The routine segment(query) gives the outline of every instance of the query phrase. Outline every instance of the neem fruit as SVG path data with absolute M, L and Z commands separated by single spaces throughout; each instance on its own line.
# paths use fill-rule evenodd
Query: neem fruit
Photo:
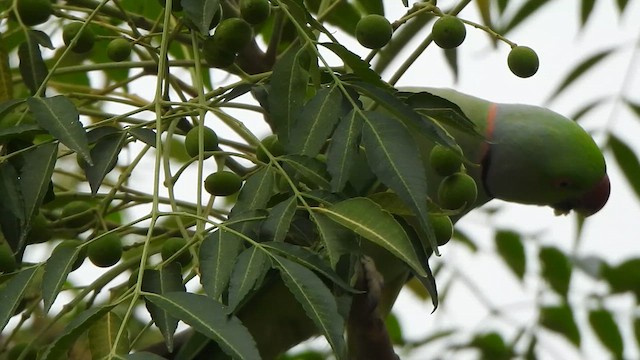
M 205 190 L 210 194 L 216 196 L 228 196 L 233 194 L 239 191 L 242 186 L 242 181 L 240 177 L 236 174 L 232 172 L 228 171 L 219 171 L 211 174 L 205 179 L 204 184 Z
M 539 67 L 539 58 L 534 50 L 525 46 L 514 46 L 508 54 L 508 60 L 507 58 L 509 69 L 517 76 L 523 78 L 531 77 L 536 73 Z
M 449 147 L 437 144 L 432 149 L 430 153 L 429 160 L 431 166 L 438 175 L 443 176 L 448 176 L 459 171 L 462 164 L 459 154 Z
M 284 148 L 278 139 L 278 135 L 273 134 L 264 138 L 261 142 L 262 146 L 271 153 L 272 156 L 276 157 L 284 154 Z M 270 160 L 266 152 L 262 147 L 258 146 L 256 149 L 256 156 L 259 161 L 266 163 L 268 163 Z
M 180 250 L 186 246 L 187 242 L 184 238 L 178 237 L 173 237 L 165 240 L 161 249 L 161 254 L 163 261 L 168 259 Z M 188 249 L 184 249 L 173 261 L 180 263 L 183 267 L 189 264 L 192 260 L 192 256 Z
M 79 36 L 75 44 L 71 49 L 73 51 L 77 53 L 84 53 L 89 51 L 93 48 L 95 41 L 95 35 L 88 25 L 82 31 Z M 63 27 L 63 34 L 62 34 L 65 45 L 70 46 L 72 41 L 80 31 L 84 23 L 80 22 L 73 22 L 68 24 Z
M 94 215 L 92 211 L 91 212 L 92 207 L 89 203 L 82 201 L 72 201 L 64 206 L 62 210 L 62 217 L 65 221 L 65 225 L 74 228 L 82 228 L 86 226 L 94 221 Z
M 271 10 L 269 0 L 240 0 L 240 13 L 243 19 L 250 24 L 258 24 L 264 22 L 270 15 Z
M 446 244 L 451 238 L 453 234 L 453 226 L 452 222 L 449 217 L 450 216 L 445 215 L 433 214 L 429 214 L 429 219 L 433 228 L 433 229 L 438 246 L 442 246 Z
M 229 18 L 224 20 L 217 26 L 213 36 L 213 41 L 215 41 L 217 46 L 226 51 L 235 54 L 242 50 L 246 46 L 250 43 L 253 37 L 253 31 L 250 24 L 245 20 L 238 18 Z
M 381 48 L 387 44 L 391 38 L 393 30 L 391 25 L 385 17 L 375 14 L 363 16 L 356 25 L 356 40 L 362 45 L 370 49 L 377 49 Z
M 192 157 L 198 156 L 199 150 L 199 128 L 194 126 L 187 134 L 185 138 L 185 149 L 188 155 Z M 205 152 L 210 151 L 215 151 L 218 146 L 218 138 L 215 132 L 211 129 L 205 126 L 203 130 L 204 134 L 204 139 L 203 147 Z M 205 154 L 204 158 L 210 157 L 210 155 Z
M 53 13 L 53 8 L 50 0 L 18 0 L 16 9 L 23 23 L 28 26 L 35 26 L 46 22 Z
M 87 256 L 93 264 L 99 267 L 109 267 L 117 263 L 122 256 L 123 250 L 120 236 L 112 233 L 104 236 L 90 243 L 88 246 Z
M 458 47 L 464 40 L 466 36 L 466 29 L 464 23 L 457 17 L 449 15 L 445 15 L 435 21 L 432 30 L 432 36 L 435 43 L 440 47 L 444 49 L 452 49 Z
M 120 62 L 125 60 L 129 58 L 132 49 L 131 47 L 131 43 L 127 40 L 123 38 L 117 38 L 109 42 L 106 49 L 109 59 L 116 62 Z
M 477 195 L 477 187 L 474 180 L 468 175 L 462 172 L 458 172 L 443 179 L 438 190 L 438 198 L 440 206 L 445 209 L 453 210 L 470 207 L 475 202 Z
M 215 68 L 225 68 L 230 66 L 234 63 L 237 56 L 235 52 L 227 50 L 220 44 L 216 41 L 214 37 L 208 37 L 203 43 L 203 48 L 202 50 L 204 58 L 208 65 Z

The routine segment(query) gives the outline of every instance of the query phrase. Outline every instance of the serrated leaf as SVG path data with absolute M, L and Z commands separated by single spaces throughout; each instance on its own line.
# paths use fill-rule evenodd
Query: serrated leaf
M 427 262 L 425 266 L 427 275 L 423 276 L 415 273 L 416 278 L 423 286 L 428 292 L 432 302 L 433 307 L 432 314 L 436 310 L 439 304 L 439 299 L 436 281 L 430 268 Z
M 121 151 L 126 139 L 126 133 L 122 133 L 103 137 L 98 140 L 90 152 L 93 165 L 87 165 L 84 169 L 88 181 L 93 195 L 96 195 L 105 177 L 113 168 L 116 165 L 120 151 Z
M 323 282 L 310 270 L 299 264 L 279 256 L 273 256 L 274 264 L 278 269 L 285 284 L 304 309 L 306 314 L 314 323 L 320 332 L 324 335 L 331 346 L 337 359 L 346 359 L 346 345 L 343 337 L 344 327 L 344 319 L 340 316 L 335 299 L 332 294 Z
M 458 52 L 457 48 L 452 48 L 454 49 L 444 49 L 443 54 L 444 52 L 445 59 L 447 63 L 453 74 L 453 79 L 454 83 L 458 82 L 459 75 L 458 56 Z
M 186 291 L 182 278 L 180 265 L 177 263 L 172 263 L 158 270 L 145 269 L 143 274 L 142 287 L 143 291 L 156 294 L 163 296 L 169 293 L 180 291 Z M 173 343 L 174 335 L 178 322 L 178 318 L 174 317 L 163 308 L 152 302 L 145 301 L 149 313 L 155 324 L 160 330 L 165 340 L 166 345 L 169 352 L 173 352 Z
M 12 126 L 8 128 L 0 130 L 0 142 L 4 142 L 10 139 L 14 138 L 31 133 L 38 133 L 45 132 L 38 125 L 32 124 L 20 124 L 18 125 Z
M 227 289 L 232 271 L 238 255 L 242 251 L 243 243 L 243 239 L 234 233 L 220 228 L 219 230 L 208 235 L 203 241 L 199 250 L 199 261 L 201 273 L 200 281 L 207 295 L 213 299 L 219 300 L 221 296 Z
M 64 358 L 66 358 L 67 352 L 75 341 L 87 331 L 94 324 L 107 313 L 116 306 L 114 305 L 104 305 L 106 306 L 94 307 L 88 308 L 88 309 L 73 317 L 71 321 L 67 324 L 62 332 L 47 348 L 41 358 L 43 360 L 54 360 Z
M 255 342 L 249 332 L 242 324 L 238 318 L 229 314 L 222 304 L 206 296 L 184 292 L 174 292 L 161 295 L 151 294 L 145 294 L 145 298 L 169 313 L 174 317 L 179 319 L 191 326 L 197 331 L 216 341 L 223 351 L 232 358 L 249 360 L 254 359 L 259 360 L 260 358 Z
M 294 172 L 301 180 L 309 185 L 316 185 L 324 189 L 328 189 L 330 185 L 328 172 L 327 172 L 325 163 L 317 159 L 301 155 L 286 155 L 280 157 L 279 160 L 283 162 L 288 172 Z
M 238 196 L 238 199 L 231 212 L 230 217 L 247 211 L 265 208 L 266 204 L 273 194 L 275 181 L 275 171 L 269 166 L 267 166 L 254 173 L 248 177 Z
M 65 96 L 60 95 L 55 97 L 47 98 L 32 97 L 27 99 L 27 103 L 34 116 L 36 121 L 39 125 L 62 143 L 85 158 L 90 165 L 92 163 L 85 129 L 79 119 L 79 114 L 74 104 Z
M 343 289 L 348 292 L 354 292 L 353 288 L 335 273 L 318 254 L 307 249 L 293 244 L 281 242 L 280 243 L 268 242 L 263 244 L 264 246 L 274 250 L 283 256 L 321 274 Z
M 332 5 L 332 11 L 326 12 L 325 10 L 323 20 L 328 23 L 335 26 L 348 34 L 355 36 L 355 28 L 357 23 L 361 16 L 359 9 L 352 2 L 342 2 Z M 317 14 L 322 3 L 322 0 L 310 0 L 304 2 L 311 12 Z M 313 27 L 317 22 L 312 20 L 310 23 Z
M 339 119 L 342 99 L 340 89 L 336 86 L 331 86 L 333 87 L 320 89 L 305 105 L 299 115 L 295 117 L 295 123 L 291 132 L 291 137 L 287 145 L 288 153 L 299 154 L 313 157 L 317 155 L 325 144 L 326 140 L 330 135 Z
M 180 4 L 182 7 L 186 18 L 204 35 L 208 35 L 210 25 L 215 15 L 219 8 L 219 0 L 181 0 Z
M 421 154 L 414 139 L 404 126 L 381 113 L 367 112 L 365 116 L 365 123 L 363 127 L 362 141 L 365 147 L 369 166 L 381 182 L 392 190 L 414 211 L 423 231 L 427 234 L 431 247 L 435 254 L 440 255 L 431 224 L 428 220 L 428 212 L 425 199 L 428 199 L 426 175 L 423 162 L 416 154 Z
M 205 347 L 210 345 L 211 339 L 204 335 L 198 332 L 193 332 L 183 344 L 175 355 L 174 360 L 192 360 L 196 359 Z
M 4 329 L 10 319 L 14 314 L 26 292 L 30 284 L 37 272 L 40 268 L 36 266 L 32 267 L 26 268 L 13 275 L 4 285 L 0 290 L 0 330 Z
M 349 179 L 358 148 L 363 120 L 360 112 L 353 110 L 341 119 L 335 130 L 327 151 L 327 169 L 331 177 L 331 190 L 338 193 L 342 190 Z
M 0 208 L 4 208 L 11 212 L 17 219 L 24 221 L 25 217 L 25 213 L 24 200 L 22 195 L 22 191 L 19 180 L 19 175 L 11 162 L 7 161 L 0 165 L 0 194 L 3 194 L 2 202 L 0 202 Z
M 284 145 L 288 144 L 290 135 L 296 117 L 300 112 L 304 103 L 309 74 L 300 64 L 301 58 L 306 56 L 306 50 L 298 48 L 292 48 L 274 65 L 271 80 L 271 85 L 268 99 L 271 125 L 281 141 Z
M 362 80 L 375 86 L 380 87 L 390 86 L 383 82 L 379 74 L 370 68 L 370 64 L 364 61 L 361 57 L 350 51 L 345 47 L 338 43 L 320 43 L 318 44 L 328 49 L 337 55 L 350 70 Z
M 287 234 L 296 209 L 297 201 L 296 196 L 292 196 L 286 200 L 279 203 L 272 208 L 267 218 L 262 225 L 261 233 L 267 241 L 283 242 Z
M 632 149 L 621 139 L 611 134 L 609 135 L 608 145 L 612 151 L 615 159 L 617 163 L 620 167 L 626 179 L 638 198 L 640 198 L 640 178 L 636 175 L 640 173 L 640 162 Z
M 327 208 L 316 208 L 315 210 L 328 216 L 329 218 L 363 237 L 384 248 L 406 263 L 418 274 L 422 276 L 427 276 L 414 247 L 411 241 L 402 226 L 394 219 L 392 215 L 381 209 L 376 203 L 369 199 L 365 198 L 353 198 L 337 203 Z
M 49 311 L 52 305 L 67 279 L 68 274 L 72 271 L 74 263 L 83 249 L 81 247 L 61 246 L 57 246 L 45 264 L 42 285 L 42 295 L 45 314 Z
M 541 264 L 541 275 L 546 280 L 553 290 L 565 298 L 567 297 L 568 293 L 572 270 L 572 266 L 568 258 L 562 251 L 555 247 L 545 247 L 540 250 L 539 256 Z
M 590 69 L 594 66 L 598 64 L 603 60 L 609 55 L 615 52 L 611 49 L 607 49 L 598 52 L 595 54 L 583 60 L 577 65 L 573 69 L 563 80 L 557 88 L 552 92 L 548 99 L 554 99 L 565 89 L 579 79 Z
M 603 266 L 603 278 L 608 282 L 612 293 L 631 292 L 637 297 L 640 297 L 640 258 L 633 258 L 626 260 L 616 266 Z
M 229 285 L 229 290 L 228 301 L 230 312 L 233 312 L 246 299 L 247 295 L 259 285 L 266 274 L 270 267 L 269 259 L 262 249 L 255 247 L 250 247 L 242 252 L 238 257 L 231 274 Z
M 495 242 L 498 253 L 508 266 L 521 281 L 523 280 L 526 268 L 526 257 L 525 250 L 520 234 L 513 231 L 501 230 L 495 234 Z
M 155 148 L 156 144 L 156 132 L 150 129 L 144 128 L 130 128 L 126 130 L 133 135 L 137 139 L 150 146 Z
M 4 45 L 0 43 L 0 102 L 2 102 L 13 98 L 13 85 L 9 62 L 9 54 Z
M 115 342 L 120 327 L 125 326 L 122 322 L 122 320 L 115 312 L 109 312 L 90 327 L 88 332 L 89 348 L 93 359 L 101 359 L 106 358 L 110 353 L 123 355 L 128 353 L 130 345 L 128 335 L 128 331 L 125 329 L 117 344 Z
M 48 70 L 42 58 L 40 48 L 37 41 L 32 33 L 30 32 L 23 43 L 19 45 L 18 56 L 20 60 L 19 69 L 23 80 L 25 84 L 29 89 L 32 95 L 35 95 L 40 87 L 42 85 L 48 74 Z
M 346 254 L 356 253 L 358 251 L 353 233 L 350 232 L 344 227 L 331 220 L 321 213 L 311 213 L 310 216 L 316 225 L 318 234 L 327 251 L 331 266 L 335 269 L 336 266 L 341 257 Z
M 613 354 L 615 358 L 619 359 L 623 358 L 624 346 L 622 336 L 619 328 L 611 313 L 605 309 L 590 310 L 588 319 L 592 329 L 604 346 Z
M 424 91 L 408 93 L 406 103 L 419 113 L 444 125 L 447 125 L 470 135 L 480 137 L 484 136 L 478 130 L 477 125 L 470 119 L 467 116 L 458 105 L 442 97 Z
M 541 325 L 550 330 L 560 334 L 566 338 L 577 347 L 579 347 L 581 342 L 581 336 L 573 315 L 572 310 L 567 304 L 559 306 L 542 307 L 540 310 L 540 317 L 539 321 Z
M 525 20 L 531 18 L 531 15 L 534 13 L 547 3 L 550 1 L 548 0 L 527 0 L 515 13 L 509 20 L 506 20 L 507 24 L 501 29 L 497 32 L 504 35 L 519 25 Z

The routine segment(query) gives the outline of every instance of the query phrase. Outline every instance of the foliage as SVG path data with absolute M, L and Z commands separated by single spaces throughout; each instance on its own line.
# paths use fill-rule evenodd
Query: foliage
M 428 157 L 414 140 L 414 131 L 443 146 L 457 150 L 455 140 L 443 129 L 450 127 L 473 134 L 477 131 L 454 103 L 432 98 L 428 107 L 417 108 L 392 86 L 416 59 L 410 55 L 389 79 L 380 76 L 413 40 L 424 37 L 415 54 L 423 53 L 432 40 L 429 34 L 434 19 L 457 14 L 471 3 L 466 0 L 447 10 L 434 1 L 409 2 L 285 0 L 258 2 L 224 0 L 112 1 L 79 0 L 55 1 L 45 15 L 22 10 L 26 0 L 0 0 L 0 244 L 5 252 L 0 280 L 1 357 L 15 348 L 38 351 L 41 358 L 158 358 L 145 350 L 161 354 L 175 350 L 186 360 L 212 340 L 214 349 L 234 358 L 260 359 L 260 330 L 252 327 L 254 313 L 273 311 L 261 307 L 260 296 L 282 284 L 282 310 L 305 318 L 293 341 L 270 356 L 316 333 L 323 335 L 337 359 L 347 358 L 345 330 L 350 301 L 358 300 L 357 282 L 365 247 L 386 253 L 415 276 L 409 287 L 438 306 L 457 277 L 438 279 L 448 264 L 426 260 L 439 252 L 430 217 L 460 215 L 466 201 L 442 210 L 433 192 L 439 185 L 428 181 Z M 509 339 L 495 329 L 483 329 L 461 343 L 448 343 L 446 351 L 473 349 L 486 358 L 535 357 L 545 330 L 559 333 L 577 347 L 588 325 L 610 354 L 620 358 L 625 348 L 618 319 L 604 304 L 604 298 L 619 293 L 640 295 L 638 258 L 611 265 L 598 258 L 598 270 L 588 272 L 587 262 L 560 248 L 541 246 L 535 239 L 511 230 L 498 230 L 495 237 L 497 253 L 521 283 L 533 274 L 546 281 L 541 293 L 558 295 L 556 303 L 540 302 L 538 319 L 518 329 L 518 336 Z M 484 23 L 460 20 L 512 48 L 517 45 L 506 37 L 525 20 L 533 17 L 547 1 L 476 1 Z M 407 14 L 391 23 L 393 34 L 388 44 L 363 56 L 347 44 L 356 38 L 356 25 L 362 17 L 405 5 Z M 610 287 L 587 312 L 570 303 L 572 273 L 587 273 Z M 621 138 L 609 132 L 605 143 L 636 192 L 640 194 L 639 162 L 632 148 Z M 118 261 L 98 270 L 87 262 L 76 272 L 87 251 L 106 237 L 118 239 Z M 437 329 L 420 341 L 408 341 L 390 317 L 389 336 L 403 352 L 454 337 L 456 331 Z M 610 48 L 580 62 L 553 93 L 559 95 L 618 50 Z M 223 171 L 234 176 L 230 191 L 208 191 L 204 179 Z M 180 320 L 198 333 L 185 342 L 175 333 Z M 473 237 L 456 232 L 452 246 L 463 244 L 477 250 Z M 580 17 L 583 26 L 592 14 L 595 1 L 583 1 Z M 452 71 L 457 74 L 456 49 L 446 50 Z M 456 174 L 473 165 L 466 159 L 456 158 Z M 584 108 L 576 119 L 605 104 L 605 99 Z M 623 103 L 640 115 L 638 101 L 622 98 Z M 246 30 L 222 34 L 232 22 Z M 91 46 L 77 47 L 91 33 Z M 74 276 L 88 268 L 93 278 Z M 575 321 L 583 311 L 589 322 Z M 178 246 L 162 246 L 179 237 Z M 308 359 L 326 355 L 308 351 Z M 617 1 L 622 14 L 628 1 Z M 72 23 L 74 32 L 61 32 Z

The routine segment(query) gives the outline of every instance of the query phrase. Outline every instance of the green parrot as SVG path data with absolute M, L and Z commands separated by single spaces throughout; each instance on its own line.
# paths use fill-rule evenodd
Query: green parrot
M 575 122 L 544 108 L 525 105 L 494 103 L 448 89 L 409 88 L 401 90 L 416 94 L 427 92 L 455 103 L 476 126 L 481 137 L 451 128 L 446 128 L 459 145 L 467 159 L 478 166 L 467 166 L 467 172 L 476 182 L 478 189 L 477 200 L 465 212 L 472 210 L 495 198 L 516 203 L 549 206 L 559 214 L 565 214 L 573 210 L 584 216 L 589 216 L 600 210 L 609 198 L 610 184 L 603 155 L 589 134 Z M 353 297 L 347 323 L 349 359 L 397 359 L 385 329 L 383 320 L 390 311 L 401 289 L 411 277 L 410 269 L 400 260 L 382 248 L 369 244 L 363 251 L 367 256 L 363 263 L 356 287 L 366 292 Z M 263 359 L 274 359 L 293 346 L 318 334 L 315 326 L 281 280 L 277 277 L 257 292 L 248 304 L 237 315 L 253 336 Z M 428 170 L 428 154 L 435 143 L 423 134 L 413 132 Z M 202 359 L 223 359 L 227 357 L 211 341 L 199 354 Z M 428 171 L 428 184 L 438 184 L 440 178 L 432 171 Z M 201 335 L 195 334 L 184 341 L 195 343 L 206 341 Z M 407 100 L 413 107 L 420 107 L 421 98 L 408 96 Z M 435 197 L 436 186 L 430 186 L 430 197 Z M 462 217 L 463 213 L 452 218 L 454 223 Z

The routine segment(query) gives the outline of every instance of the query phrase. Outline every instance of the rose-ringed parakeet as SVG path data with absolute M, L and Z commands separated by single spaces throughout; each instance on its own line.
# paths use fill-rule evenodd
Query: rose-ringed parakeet
M 604 206 L 608 199 L 610 187 L 603 155 L 591 137 L 575 122 L 544 108 L 524 105 L 494 103 L 447 89 L 412 88 L 403 90 L 406 102 L 415 109 L 433 104 L 433 95 L 443 98 L 459 106 L 462 111 L 476 126 L 477 135 L 451 128 L 445 130 L 455 138 L 469 164 L 466 171 L 476 181 L 478 193 L 475 203 L 451 219 L 455 222 L 467 212 L 495 198 L 511 202 L 552 207 L 558 215 L 574 211 L 585 216 L 593 215 Z M 410 268 L 389 252 L 375 245 L 365 247 L 366 260 L 360 268 L 361 275 L 355 287 L 367 291 L 353 297 L 347 322 L 349 351 L 349 359 L 394 359 L 395 355 L 385 330 L 383 320 L 390 310 L 401 288 L 411 276 Z M 271 360 L 298 343 L 319 333 L 302 307 L 278 277 L 259 290 L 237 315 L 255 339 L 262 358 Z M 427 170 L 429 154 L 434 145 L 432 139 L 417 132 L 412 132 L 421 153 Z M 200 358 L 215 359 L 227 357 L 211 342 L 200 353 Z M 443 179 L 434 172 L 426 170 L 431 199 L 436 199 L 437 184 Z M 192 340 L 202 343 L 207 340 L 196 333 Z

